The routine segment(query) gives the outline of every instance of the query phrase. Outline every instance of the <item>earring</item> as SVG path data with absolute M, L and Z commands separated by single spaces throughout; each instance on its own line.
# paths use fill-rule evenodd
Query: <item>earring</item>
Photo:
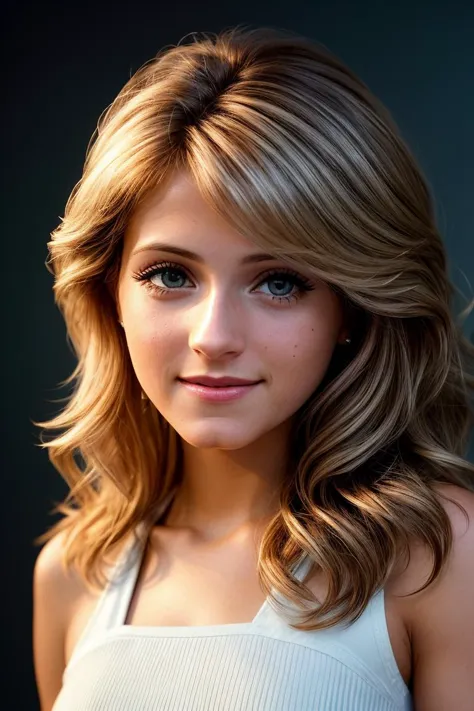
M 119 321 L 119 323 L 122 327 L 123 329 L 124 326 L 122 321 Z
M 351 344 L 351 338 L 347 338 L 346 337 L 345 342 L 349 344 L 350 342 Z

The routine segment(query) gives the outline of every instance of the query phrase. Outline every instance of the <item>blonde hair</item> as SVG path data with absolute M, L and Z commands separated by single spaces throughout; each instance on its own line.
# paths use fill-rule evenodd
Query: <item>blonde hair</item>
M 192 43 L 166 47 L 130 78 L 99 120 L 95 138 L 88 147 L 83 174 L 67 201 L 65 216 L 48 243 L 56 299 L 79 363 L 65 383 L 76 383 L 64 410 L 48 421 L 33 424 L 61 432 L 42 445 L 71 490 L 54 511 L 64 516 L 36 541 L 41 543 L 64 531 L 64 566 L 74 565 L 88 584 L 104 584 L 104 563 L 131 536 L 153 524 L 181 481 L 179 436 L 143 394 L 130 361 L 124 334 L 118 322 L 115 294 L 123 237 L 130 215 L 150 191 L 165 185 L 177 169 L 188 169 L 205 199 L 226 221 L 263 248 L 324 280 L 341 298 L 350 317 L 352 344 L 338 347 L 321 384 L 297 414 L 292 440 L 292 465 L 280 494 L 280 509 L 265 529 L 259 552 L 259 580 L 267 595 L 273 589 L 305 610 L 294 628 L 314 630 L 358 618 L 374 593 L 385 584 L 399 557 L 407 553 L 410 541 L 421 541 L 433 554 L 433 571 L 424 588 L 438 576 L 452 546 L 452 530 L 436 487 L 447 482 L 474 492 L 474 467 L 465 457 L 472 422 L 473 348 L 450 313 L 453 288 L 427 185 L 389 113 L 358 77 L 324 47 L 287 31 L 239 26 L 219 33 L 194 35 Z M 291 569 L 305 556 L 329 578 L 328 596 L 320 606 L 305 584 L 294 579 Z

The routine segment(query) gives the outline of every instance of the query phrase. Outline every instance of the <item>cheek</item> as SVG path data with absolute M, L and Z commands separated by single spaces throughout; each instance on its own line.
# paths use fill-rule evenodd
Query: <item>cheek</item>
M 177 366 L 180 349 L 175 332 L 168 322 L 161 320 L 159 327 L 151 320 L 147 322 L 142 319 L 127 327 L 127 340 L 129 353 L 133 368 L 138 380 L 145 391 L 149 393 L 154 392 L 161 381 L 170 376 L 172 368 Z
M 316 328 L 309 327 L 297 338 L 288 338 L 285 348 L 281 350 L 279 355 L 282 383 L 287 391 L 305 399 L 313 392 L 322 380 L 330 363 L 334 349 L 334 342 L 331 335 L 318 332 Z

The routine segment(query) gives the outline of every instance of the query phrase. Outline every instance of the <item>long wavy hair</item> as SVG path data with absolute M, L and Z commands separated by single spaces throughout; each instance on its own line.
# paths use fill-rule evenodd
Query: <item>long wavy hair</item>
M 389 113 L 365 84 L 324 46 L 285 30 L 239 26 L 217 33 L 194 33 L 190 42 L 166 47 L 132 76 L 101 116 L 87 150 L 83 173 L 67 201 L 64 218 L 51 235 L 47 267 L 55 276 L 54 293 L 78 361 L 73 373 L 62 384 L 75 383 L 62 411 L 50 420 L 33 424 L 57 433 L 37 446 L 49 449 L 49 460 L 69 485 L 69 494 L 52 510 L 63 516 L 36 540 L 37 545 L 64 531 L 63 567 L 74 565 L 88 586 L 102 586 L 107 579 L 105 567 L 130 536 L 145 536 L 182 481 L 180 437 L 141 390 L 130 360 L 125 337 L 117 319 L 116 290 L 124 232 L 135 207 L 181 168 L 189 171 L 206 201 L 230 224 L 262 248 L 321 279 L 339 295 L 350 319 L 351 345 L 337 346 L 323 381 L 296 414 L 291 443 L 291 466 L 280 490 L 279 511 L 265 527 L 257 558 L 260 584 L 275 608 L 283 610 L 272 589 L 301 609 L 295 629 L 314 630 L 357 619 L 414 540 L 425 544 L 433 554 L 433 570 L 423 589 L 439 575 L 452 547 L 452 530 L 437 487 L 445 482 L 474 492 L 474 468 L 466 454 L 473 422 L 474 350 L 451 311 L 454 293 L 427 183 Z M 292 568 L 305 558 L 330 581 L 326 598 L 319 602 Z M 474 305 L 472 301 L 461 316 L 467 317 Z

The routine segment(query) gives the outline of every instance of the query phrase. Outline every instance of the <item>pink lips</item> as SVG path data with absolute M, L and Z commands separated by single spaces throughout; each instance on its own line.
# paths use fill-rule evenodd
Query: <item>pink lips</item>
M 185 387 L 187 391 L 194 394 L 207 401 L 216 402 L 225 402 L 239 399 L 255 388 L 262 381 L 247 381 L 235 378 L 217 378 L 213 379 L 205 376 L 199 377 L 197 376 L 191 380 L 198 380 L 200 382 L 192 382 L 186 378 L 186 380 L 179 378 L 179 382 Z
M 197 376 L 184 377 L 179 379 L 184 381 L 208 386 L 211 387 L 222 387 L 238 385 L 251 385 L 258 381 L 228 376 L 219 376 L 221 377 L 202 375 L 195 375 Z

